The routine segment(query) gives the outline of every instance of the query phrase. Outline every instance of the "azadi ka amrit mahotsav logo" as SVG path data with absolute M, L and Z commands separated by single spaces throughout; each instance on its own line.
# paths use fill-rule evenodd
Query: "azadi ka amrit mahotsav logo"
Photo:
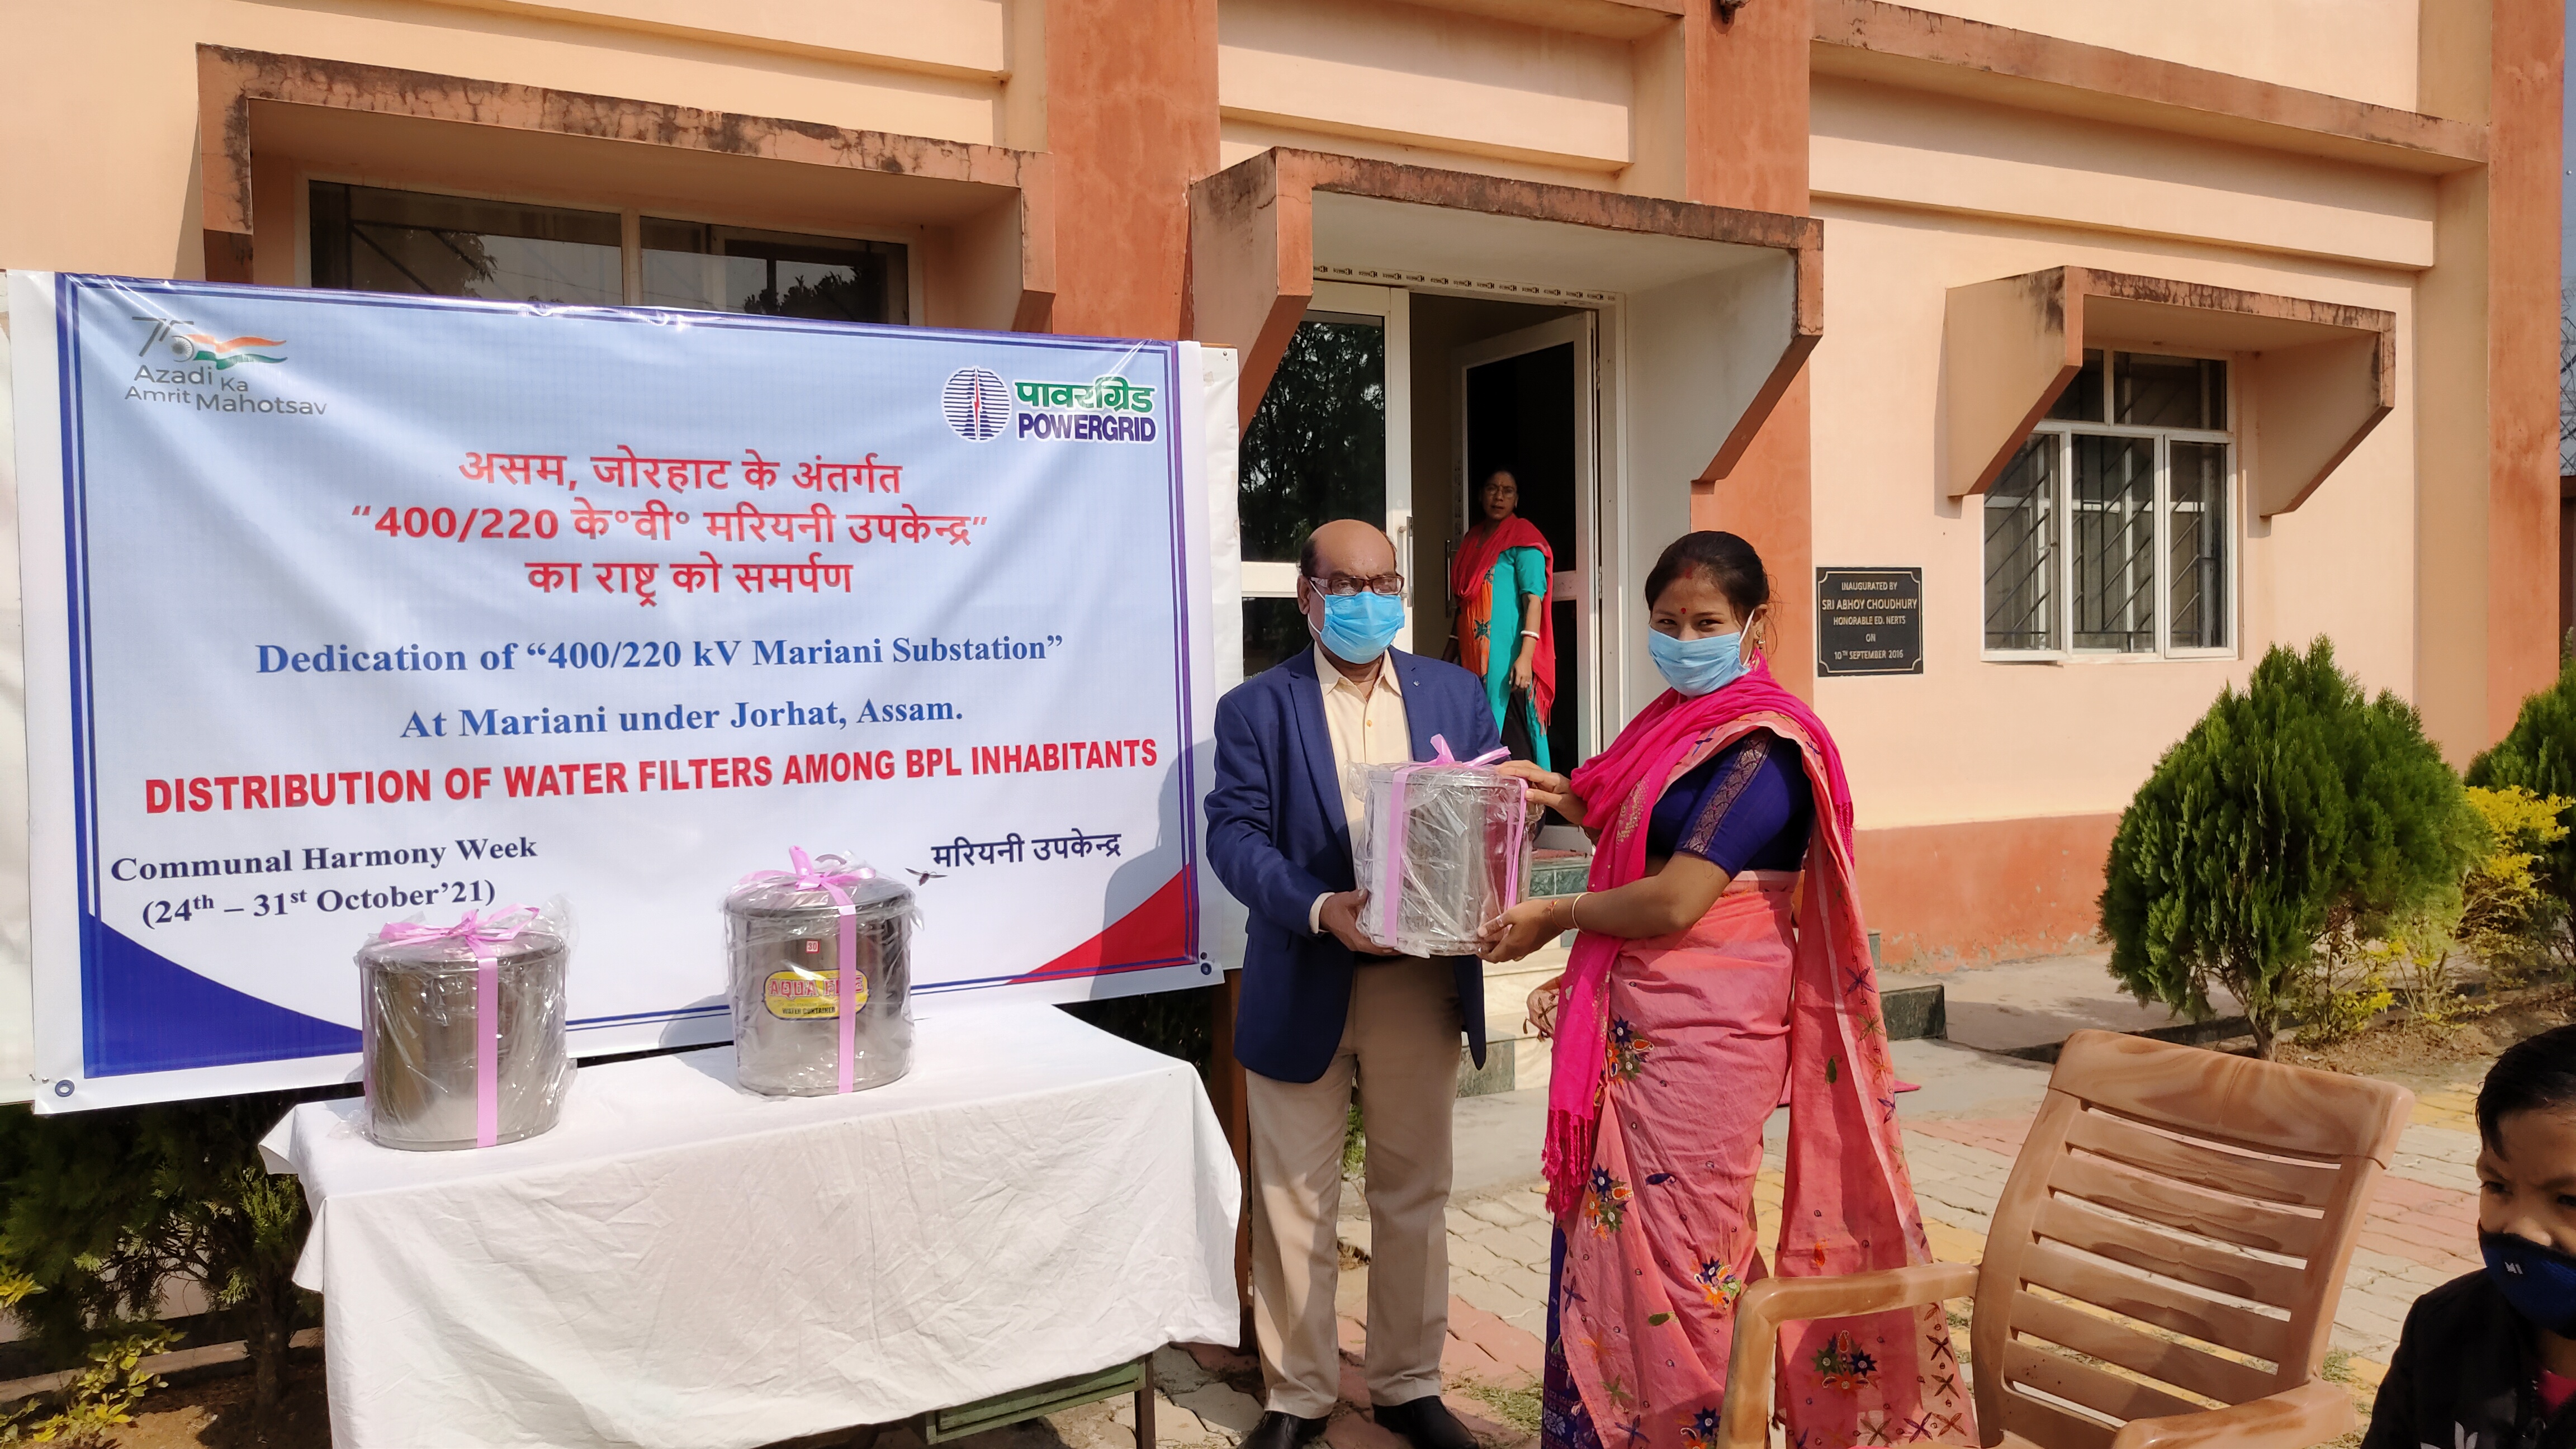
M 157 346 L 166 346 L 169 356 L 183 364 L 208 364 L 220 371 L 248 362 L 275 364 L 287 361 L 283 355 L 274 355 L 287 344 L 282 340 L 248 335 L 224 339 L 210 333 L 186 330 L 197 325 L 191 320 L 138 317 L 155 325 L 138 355 L 148 354 Z
M 1007 425 L 1020 438 L 1066 441 L 1151 443 L 1158 435 L 1153 415 L 1155 389 L 1113 376 L 1082 383 L 1020 380 L 1008 383 L 990 370 L 970 368 L 953 373 L 942 390 L 942 412 L 952 429 L 969 440 L 984 441 L 999 435 Z

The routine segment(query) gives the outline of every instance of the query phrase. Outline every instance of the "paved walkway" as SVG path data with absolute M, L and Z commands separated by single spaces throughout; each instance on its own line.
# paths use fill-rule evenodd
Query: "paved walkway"
M 2049 1068 L 1996 1053 L 2055 1041 L 2084 1026 L 2137 1030 L 2170 1024 L 2172 1017 L 2108 990 L 2098 953 L 1945 973 L 1952 1040 L 1893 1044 L 1899 1076 L 1923 1088 L 1900 1098 L 1906 1151 L 1935 1254 L 1947 1262 L 1979 1261 L 1993 1209 L 2045 1090 Z M 1457 1181 L 1449 1214 L 1452 1300 L 1446 1398 L 1494 1449 L 1519 1449 L 1533 1442 L 1551 1230 L 1535 1175 L 1544 1118 L 1544 1050 L 1516 1042 L 1519 1090 L 1459 1102 Z M 2471 1107 L 2482 1066 L 2471 1065 L 2417 1084 L 2419 1099 L 2395 1160 L 2376 1193 L 2339 1302 L 2327 1372 L 2348 1382 L 2365 1412 L 2412 1301 L 2424 1291 L 2481 1266 L 2475 1247 L 2475 1128 Z M 1201 1348 L 1158 1355 L 1158 1443 L 1181 1449 L 1230 1449 L 1260 1416 L 1258 1369 L 1246 1354 Z M 1369 1229 L 1356 1182 L 1346 1192 L 1341 1235 L 1349 1262 L 1340 1290 L 1345 1399 L 1326 1434 L 1334 1449 L 1401 1449 L 1398 1441 L 1366 1420 L 1356 1358 L 1362 1346 Z M 1132 1409 L 1102 1405 L 996 1434 L 958 1449 L 1134 1449 Z M 1786 1111 L 1770 1122 L 1756 1205 L 1777 1222 Z M 1488 1019 L 1503 1028 L 1500 997 L 1526 993 L 1516 978 L 1489 991 Z M 889 1436 L 878 1449 L 916 1449 Z
M 2376 1195 L 2339 1304 L 2328 1371 L 2348 1380 L 2365 1411 L 2412 1300 L 2425 1291 L 2480 1266 L 2475 1247 L 2473 1070 L 2422 1094 L 2392 1169 Z M 1452 1337 L 1444 1363 L 1452 1406 L 1479 1417 L 1478 1430 L 1495 1446 L 1522 1444 L 1534 1436 L 1514 1417 L 1533 1415 L 1550 1237 L 1540 1189 L 1530 1175 L 1499 1182 L 1489 1172 L 1471 1183 L 1464 1174 L 1450 1212 Z M 1900 1075 L 1924 1088 L 1902 1099 L 1906 1149 L 1935 1253 L 1946 1261 L 1977 1262 L 1993 1209 L 2044 1091 L 2048 1068 L 1939 1042 L 1906 1042 L 1893 1047 Z M 1158 1423 L 1158 1441 L 1172 1445 L 1231 1445 L 1258 1415 L 1256 1376 L 1238 1371 L 1234 1388 L 1173 1352 L 1166 1380 L 1174 1411 Z M 1461 1162 L 1536 1162 L 1544 1094 L 1528 1090 L 1461 1103 Z M 1345 1370 L 1345 1404 L 1328 1435 L 1337 1449 L 1396 1449 L 1351 1406 L 1367 1402 L 1355 1366 Z M 1756 1203 L 1777 1221 L 1786 1112 L 1774 1116 Z M 1343 1339 L 1348 1364 L 1362 1346 L 1365 1267 L 1345 1273 Z M 1365 1219 L 1345 1218 L 1342 1237 L 1363 1255 L 1369 1243 Z M 1208 1353 L 1210 1365 L 1232 1357 Z

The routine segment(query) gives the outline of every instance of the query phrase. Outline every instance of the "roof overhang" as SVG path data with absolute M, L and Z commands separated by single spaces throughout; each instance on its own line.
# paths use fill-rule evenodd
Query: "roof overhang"
M 1560 306 L 1601 294 L 1628 298 L 1643 329 L 1662 318 L 1691 319 L 1704 328 L 1693 345 L 1721 358 L 1706 370 L 1689 415 L 1657 422 L 1706 436 L 1697 478 L 1724 476 L 1821 337 L 1821 225 L 1814 220 L 1282 148 L 1252 157 L 1192 187 L 1191 335 L 1238 348 L 1243 359 L 1240 411 L 1248 424 L 1308 303 L 1319 266 L 1385 285 L 1437 289 L 1474 286 L 1480 294 Z
M 253 156 L 282 155 L 363 175 L 433 168 L 472 175 L 492 189 L 555 193 L 566 176 L 593 178 L 628 194 L 668 196 L 698 209 L 793 194 L 814 211 L 882 224 L 945 228 L 952 240 L 958 324 L 989 329 L 1046 330 L 1055 289 L 1052 166 L 1046 155 L 945 140 L 848 129 L 340 61 L 200 45 L 198 52 L 203 220 L 210 254 L 225 246 L 247 258 L 253 233 Z
M 2382 310 L 2079 267 L 2063 267 L 1948 289 L 1944 337 L 1945 489 L 1952 498 L 1984 493 L 2080 370 L 2085 349 L 2130 345 L 2235 357 L 2254 426 L 2238 442 L 2250 451 L 2249 496 L 2257 516 L 2296 509 L 2393 408 L 2395 393 L 2395 316 Z

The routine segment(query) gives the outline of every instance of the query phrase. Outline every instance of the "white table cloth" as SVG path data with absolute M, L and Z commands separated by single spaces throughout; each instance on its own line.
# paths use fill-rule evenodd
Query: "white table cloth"
M 272 1169 L 300 1175 L 315 1219 L 295 1280 L 324 1294 L 333 1440 L 342 1449 L 606 1445 L 722 1449 L 896 1419 L 1115 1365 L 1171 1341 L 1235 1342 L 1233 1251 L 1240 1187 L 1217 1121 L 1192 1068 L 1090 1028 L 1051 1007 L 947 1013 L 919 1024 L 912 1074 L 891 1085 L 837 1098 L 758 1099 L 733 1085 L 730 1047 L 582 1069 L 554 1132 L 488 1150 L 417 1154 L 375 1147 L 356 1132 L 354 1099 L 298 1106 L 262 1143 Z

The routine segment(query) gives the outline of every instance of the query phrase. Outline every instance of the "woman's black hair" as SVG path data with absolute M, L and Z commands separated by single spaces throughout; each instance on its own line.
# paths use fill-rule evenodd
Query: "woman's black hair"
M 2492 1066 L 2476 1098 L 2475 1112 L 2482 1139 L 2490 1149 L 2498 1147 L 2498 1126 L 2503 1118 L 2532 1110 L 2576 1112 L 2576 1024 L 2569 1024 L 2532 1036 L 2507 1049 Z
M 1770 600 L 1768 575 L 1756 550 L 1738 535 L 1720 531 L 1694 531 L 1675 540 L 1663 552 L 1645 582 L 1645 598 L 1650 610 L 1666 588 L 1687 573 L 1697 573 L 1716 585 L 1741 619 Z

